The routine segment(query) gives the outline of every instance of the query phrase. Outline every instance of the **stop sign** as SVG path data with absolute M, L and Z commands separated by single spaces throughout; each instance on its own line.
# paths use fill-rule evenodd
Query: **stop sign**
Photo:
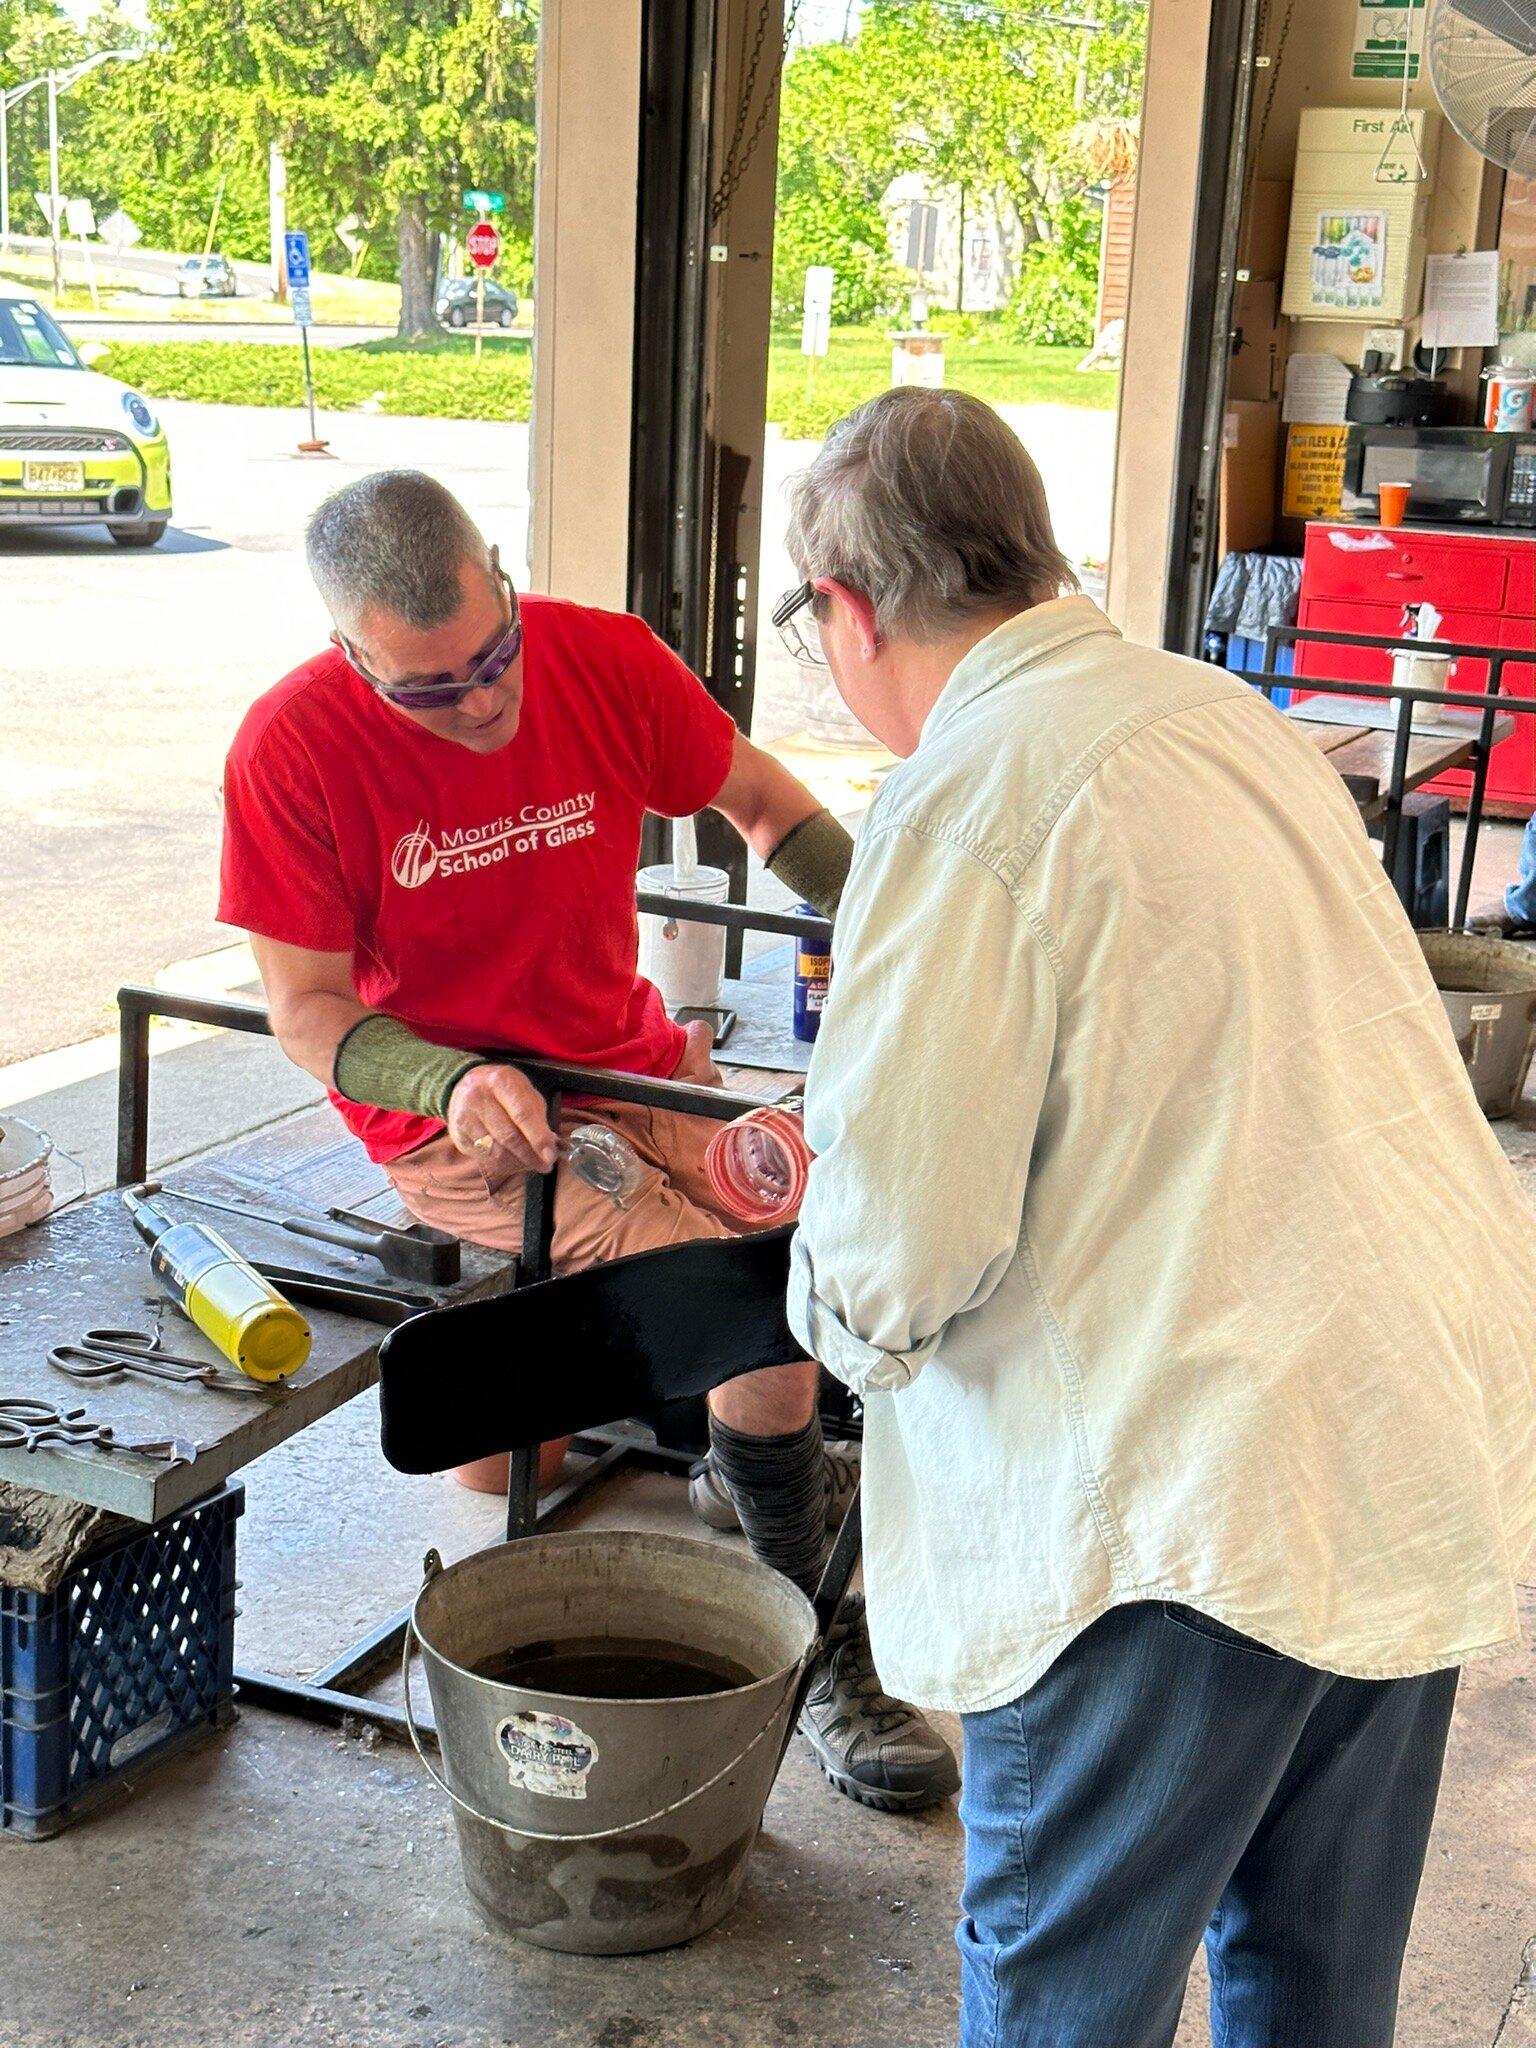
M 501 238 L 497 228 L 488 222 L 480 221 L 470 228 L 466 238 L 466 250 L 471 263 L 480 269 L 489 269 L 496 263 L 501 249 Z

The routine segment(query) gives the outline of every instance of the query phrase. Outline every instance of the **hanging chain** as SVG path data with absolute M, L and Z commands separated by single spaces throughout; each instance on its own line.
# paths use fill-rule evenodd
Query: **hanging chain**
M 709 222 L 712 229 L 728 208 L 762 139 L 774 105 L 775 96 L 789 52 L 801 0 L 785 0 L 782 39 L 772 73 L 765 82 L 761 106 L 750 134 L 745 127 L 756 92 L 758 74 L 765 49 L 774 0 L 762 0 L 753 42 L 746 63 L 732 137 L 710 205 Z

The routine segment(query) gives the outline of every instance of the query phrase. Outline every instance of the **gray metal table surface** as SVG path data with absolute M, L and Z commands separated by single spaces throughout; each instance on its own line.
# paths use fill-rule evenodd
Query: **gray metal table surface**
M 375 1383 L 380 1325 L 330 1310 L 304 1309 L 314 1340 L 308 1361 L 284 1386 L 256 1397 L 128 1376 L 79 1384 L 46 1362 L 50 1346 L 76 1341 L 90 1327 L 159 1329 L 169 1350 L 227 1363 L 163 1292 L 150 1273 L 148 1248 L 136 1233 L 115 1191 L 72 1206 L 0 1242 L 0 1397 L 43 1399 L 63 1409 L 81 1407 L 121 1437 L 181 1435 L 198 1443 L 195 1461 L 175 1468 L 128 1451 L 0 1450 L 0 1480 L 152 1523 L 206 1495 L 225 1478 Z M 400 1213 L 387 1182 L 352 1139 L 337 1143 L 334 1114 L 317 1110 L 178 1171 L 174 1180 L 212 1194 L 321 1215 L 330 1200 L 373 1209 L 385 1221 Z M 217 1228 L 247 1256 L 365 1285 L 385 1282 L 377 1263 L 296 1238 L 274 1226 L 224 1217 Z M 516 1261 L 465 1243 L 459 1282 L 434 1292 L 444 1303 L 482 1298 L 510 1288 Z

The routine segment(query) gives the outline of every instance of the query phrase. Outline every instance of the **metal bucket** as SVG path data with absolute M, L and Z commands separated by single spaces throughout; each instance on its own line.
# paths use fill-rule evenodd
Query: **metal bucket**
M 1510 1115 L 1522 1094 L 1536 1045 L 1536 950 L 1494 938 L 1454 932 L 1423 931 L 1418 936 L 1481 1107 L 1490 1120 Z
M 799 1677 L 816 1639 L 815 1610 L 789 1581 L 750 1558 L 702 1541 L 646 1533 L 594 1531 L 534 1537 L 486 1549 L 445 1570 L 431 1552 L 406 1637 L 407 1714 L 411 1641 L 420 1640 L 445 1774 L 436 1781 L 453 1798 L 465 1881 L 475 1905 L 492 1924 L 540 1947 L 593 1955 L 648 1951 L 688 1941 L 717 1924 L 735 1903 L 781 1754 Z M 520 1644 L 602 1637 L 644 1637 L 723 1658 L 755 1674 L 751 1683 L 705 1696 L 657 1700 L 582 1698 L 536 1692 L 476 1675 L 470 1667 Z

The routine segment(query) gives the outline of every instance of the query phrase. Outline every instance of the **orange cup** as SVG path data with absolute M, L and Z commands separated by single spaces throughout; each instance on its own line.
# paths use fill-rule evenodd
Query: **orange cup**
M 1382 527 L 1394 528 L 1402 526 L 1412 485 L 1401 482 L 1383 482 L 1378 485 L 1379 522 Z

